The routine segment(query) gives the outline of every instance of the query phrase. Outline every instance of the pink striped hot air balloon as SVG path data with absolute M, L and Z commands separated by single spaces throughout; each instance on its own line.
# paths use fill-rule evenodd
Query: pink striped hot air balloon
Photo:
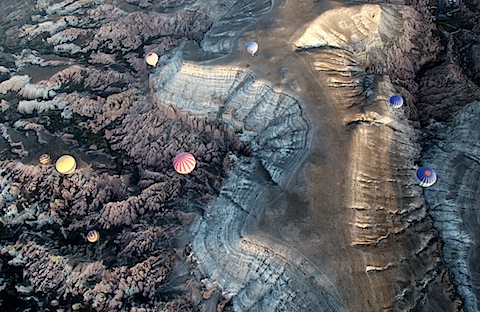
M 173 161 L 174 168 L 178 173 L 183 174 L 188 174 L 192 172 L 194 170 L 196 163 L 195 157 L 190 153 L 186 152 L 182 152 L 175 156 L 175 157 Z

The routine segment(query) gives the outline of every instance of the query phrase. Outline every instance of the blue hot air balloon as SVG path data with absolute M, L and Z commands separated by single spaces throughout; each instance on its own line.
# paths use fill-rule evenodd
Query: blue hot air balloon
M 434 170 L 429 167 L 424 166 L 419 168 L 418 168 L 415 175 L 415 178 L 418 184 L 423 187 L 429 187 L 433 185 L 436 181 L 437 180 L 437 176 Z
M 248 42 L 246 46 L 246 48 L 247 52 L 251 54 L 253 57 L 254 55 L 258 50 L 258 44 L 255 42 Z
M 403 98 L 399 95 L 394 95 L 390 97 L 390 106 L 392 106 L 394 108 L 398 108 L 402 106 L 404 102 Z

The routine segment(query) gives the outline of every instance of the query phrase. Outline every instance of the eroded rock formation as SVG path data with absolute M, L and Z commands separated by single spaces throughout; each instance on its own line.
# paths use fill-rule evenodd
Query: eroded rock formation
M 452 122 L 452 127 L 447 127 L 436 122 L 430 126 L 430 130 L 434 132 L 435 136 L 427 145 L 427 150 L 422 162 L 436 168 L 439 177 L 438 183 L 425 191 L 425 197 L 436 227 L 443 242 L 442 251 L 442 257 L 450 269 L 459 291 L 465 301 L 466 311 L 477 311 L 479 307 L 479 299 L 480 295 L 477 287 L 478 281 L 478 213 L 480 188 L 479 184 L 480 156 L 480 102 L 476 101 L 468 105 L 455 116 Z
M 420 45 L 421 31 L 431 31 L 433 26 L 420 22 L 422 16 L 411 7 L 382 5 L 364 5 L 332 10 L 319 17 L 294 44 L 298 50 L 304 51 L 307 59 L 319 73 L 319 77 L 336 97 L 334 104 L 344 115 L 343 121 L 351 133 L 349 178 L 349 198 L 346 205 L 350 209 L 351 243 L 363 259 L 355 262 L 363 263 L 371 306 L 363 308 L 376 311 L 379 306 L 391 310 L 438 309 L 444 304 L 453 309 L 454 304 L 449 297 L 430 299 L 432 289 L 448 288 L 448 277 L 445 281 L 446 269 L 440 265 L 440 242 L 427 213 L 427 206 L 422 197 L 422 189 L 416 185 L 412 177 L 421 151 L 418 126 L 406 119 L 416 111 L 411 103 L 398 111 L 388 106 L 389 95 L 399 93 L 407 99 L 407 103 L 415 98 L 415 92 L 418 88 L 414 78 L 421 65 L 432 59 L 438 44 L 434 39 Z
M 215 1 L 87 0 L 75 1 L 4 1 L 0 5 L 0 112 L 0 222 L 0 239 L 0 304 L 11 309 L 126 311 L 300 310 L 305 311 L 478 310 L 477 233 L 479 129 L 478 51 L 479 43 L 478 0 L 436 7 L 423 0 L 411 3 L 404 1 L 356 5 L 329 2 Z M 51 165 L 38 165 L 38 156 L 48 151 L 54 160 L 66 152 L 77 158 L 78 169 L 72 176 L 60 176 Z M 189 176 L 178 176 L 170 165 L 177 151 L 190 150 L 197 158 L 197 169 Z M 419 164 L 434 166 L 440 180 L 426 191 L 415 184 L 412 175 Z M 260 43 L 259 55 L 247 60 L 237 54 L 252 37 Z M 160 54 L 158 68 L 147 67 L 143 57 L 148 50 Z M 387 105 L 390 94 L 402 94 L 406 105 L 396 110 Z M 102 239 L 95 245 L 84 239 L 89 229 L 97 229 Z

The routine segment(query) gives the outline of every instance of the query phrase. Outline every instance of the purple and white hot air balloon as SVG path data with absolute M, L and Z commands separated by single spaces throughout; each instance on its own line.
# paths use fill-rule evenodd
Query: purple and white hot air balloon
M 394 95 L 390 97 L 390 106 L 394 108 L 399 108 L 403 105 L 404 101 L 402 97 L 399 95 Z
M 437 180 L 437 176 L 434 170 L 429 167 L 424 166 L 417 169 L 415 175 L 415 179 L 418 184 L 423 187 L 429 187 L 433 185 L 436 181 Z
M 248 42 L 246 46 L 246 48 L 247 52 L 253 56 L 254 56 L 254 55 L 258 50 L 258 44 L 255 42 Z
M 182 174 L 188 174 L 192 172 L 194 170 L 196 163 L 195 157 L 190 153 L 186 152 L 182 152 L 180 153 L 174 157 L 173 162 L 174 169 L 179 173 Z

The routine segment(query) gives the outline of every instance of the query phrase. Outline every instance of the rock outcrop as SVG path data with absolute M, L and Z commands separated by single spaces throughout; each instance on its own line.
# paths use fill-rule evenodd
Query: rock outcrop
M 266 190 L 273 189 L 280 193 L 299 158 L 303 156 L 307 142 L 308 126 L 302 115 L 302 110 L 297 100 L 291 96 L 275 89 L 266 82 L 256 78 L 254 73 L 240 68 L 197 65 L 177 59 L 150 77 L 156 104 L 164 110 L 185 120 L 195 120 L 194 124 L 204 129 L 219 125 L 231 135 L 249 143 L 252 148 L 252 158 L 235 158 L 235 165 L 230 177 L 223 187 L 218 198 L 214 200 L 195 230 L 196 236 L 193 246 L 203 271 L 216 281 L 225 291 L 236 295 L 233 299 L 235 310 L 287 310 L 291 307 L 303 306 L 307 310 L 337 311 L 342 309 L 335 294 L 335 289 L 321 272 L 303 256 L 281 244 L 272 242 L 267 236 L 249 234 L 250 220 L 264 208 L 255 203 Z M 303 274 L 313 277 L 307 280 L 299 278 Z
M 329 95 L 334 95 L 333 105 L 343 114 L 343 121 L 351 135 L 349 150 L 350 157 L 347 178 L 349 196 L 345 206 L 352 210 L 348 215 L 351 237 L 351 245 L 362 260 L 352 261 L 354 273 L 363 264 L 364 276 L 369 299 L 363 310 L 383 310 L 439 309 L 443 305 L 455 305 L 449 297 L 431 299 L 430 289 L 441 289 L 449 286 L 444 277 L 446 268 L 440 265 L 440 242 L 427 213 L 427 207 L 420 187 L 416 185 L 413 176 L 421 150 L 417 125 L 407 120 L 414 106 L 410 103 L 398 110 L 388 106 L 390 95 L 401 93 L 409 102 L 418 86 L 413 79 L 421 65 L 431 59 L 437 43 L 433 41 L 423 47 L 419 45 L 421 34 L 417 28 L 431 29 L 420 22 L 420 14 L 410 7 L 383 5 L 362 5 L 336 9 L 327 12 L 312 23 L 294 44 L 319 73 L 319 80 L 327 86 Z M 357 272 L 357 281 L 362 278 Z
M 204 12 L 214 18 L 214 22 L 211 29 L 207 33 L 201 43 L 202 50 L 209 53 L 222 54 L 226 54 L 230 52 L 234 46 L 236 38 L 249 25 L 255 22 L 263 15 L 271 9 L 274 1 L 268 0 L 255 1 L 253 0 L 241 1 L 223 0 L 210 2 L 212 1 L 201 0 L 195 3 L 195 7 L 198 7 L 200 11 Z
M 438 176 L 438 180 L 435 185 L 425 190 L 425 197 L 436 227 L 443 242 L 442 251 L 442 257 L 449 269 L 461 295 L 465 302 L 466 311 L 478 311 L 480 304 L 480 294 L 477 286 L 479 282 L 478 256 L 478 236 L 478 214 L 480 187 L 479 179 L 480 165 L 480 102 L 476 101 L 468 105 L 457 114 L 453 119 L 451 128 L 436 122 L 431 124 L 429 128 L 435 136 L 426 144 L 427 150 L 421 162 L 434 168 Z
M 282 185 L 285 178 L 289 173 L 292 165 L 303 155 L 307 142 L 308 126 L 302 115 L 302 110 L 297 100 L 291 96 L 275 89 L 266 82 L 256 78 L 254 74 L 244 69 L 229 67 L 202 66 L 175 59 L 156 74 L 151 76 L 151 82 L 154 92 L 154 97 L 157 105 L 167 112 L 173 109 L 186 120 L 195 119 L 197 124 L 201 124 L 202 130 L 208 124 L 221 124 L 233 136 L 237 136 L 241 140 L 249 143 L 255 156 L 259 159 L 275 183 Z

